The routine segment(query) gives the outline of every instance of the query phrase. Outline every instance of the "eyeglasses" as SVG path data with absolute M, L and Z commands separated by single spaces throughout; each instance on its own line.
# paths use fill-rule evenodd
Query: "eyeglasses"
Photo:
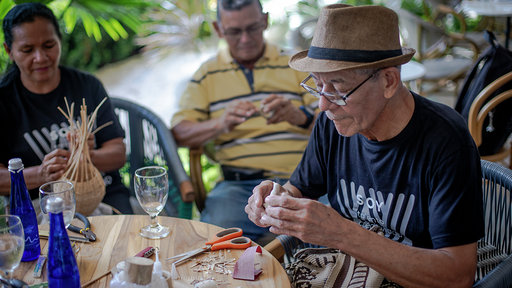
M 248 36 L 253 37 L 257 36 L 260 32 L 264 29 L 265 25 L 264 23 L 257 23 L 244 28 L 246 29 L 234 28 L 229 28 L 225 30 L 222 31 L 223 35 L 230 40 L 239 40 L 244 32 L 248 34 Z
M 347 93 L 343 94 L 338 92 L 334 93 L 319 91 L 318 89 L 311 87 L 306 84 L 307 81 L 313 77 L 310 75 L 307 77 L 300 83 L 301 87 L 314 96 L 320 99 L 323 96 L 330 102 L 339 106 L 345 106 L 347 98 L 355 92 L 359 88 L 370 79 L 378 73 L 381 69 L 378 69 L 370 75 L 363 81 L 353 89 Z

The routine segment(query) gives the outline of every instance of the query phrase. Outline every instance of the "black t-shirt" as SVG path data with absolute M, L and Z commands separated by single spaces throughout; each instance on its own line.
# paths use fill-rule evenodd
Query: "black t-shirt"
M 87 106 L 87 114 L 90 115 L 103 99 L 108 96 L 101 82 L 92 75 L 70 68 L 60 67 L 61 81 L 56 89 L 46 94 L 36 94 L 29 91 L 22 85 L 19 72 L 13 78 L 0 86 L 0 132 L 3 136 L 0 142 L 0 162 L 7 167 L 9 159 L 17 157 L 21 158 L 25 167 L 40 165 L 45 155 L 58 148 L 67 149 L 69 145 L 65 135 L 69 129 L 69 122 L 56 107 L 60 107 L 67 113 L 64 97 L 66 97 L 69 104 L 74 103 L 74 118 L 79 120 L 81 104 L 84 98 Z M 110 100 L 106 100 L 99 109 L 96 120 L 96 126 L 112 121 L 112 125 L 106 126 L 95 134 L 96 147 L 100 147 L 106 141 L 120 137 L 124 137 L 124 133 L 113 110 Z M 118 189 L 122 184 L 118 170 L 103 174 L 107 193 L 111 190 Z M 30 192 L 32 198 L 38 198 L 38 190 L 33 188 Z
M 354 221 L 367 229 L 374 225 L 378 225 L 384 230 L 386 237 L 408 245 L 425 248 L 439 248 L 460 245 L 475 242 L 484 235 L 480 158 L 476 147 L 461 116 L 447 106 L 433 102 L 414 94 L 415 108 L 412 118 L 403 131 L 394 138 L 381 142 L 369 140 L 360 134 L 349 137 L 344 137 L 338 134 L 333 123 L 322 113 L 317 120 L 309 143 L 302 160 L 290 179 L 291 183 L 307 197 L 316 198 L 326 193 L 333 208 L 346 218 Z

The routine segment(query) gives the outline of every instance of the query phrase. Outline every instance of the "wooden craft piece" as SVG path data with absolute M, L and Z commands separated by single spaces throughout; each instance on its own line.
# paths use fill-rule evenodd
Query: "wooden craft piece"
M 128 281 L 139 285 L 146 285 L 151 283 L 152 274 L 154 261 L 150 259 L 141 257 L 131 257 L 126 259 L 127 271 L 126 269 Z

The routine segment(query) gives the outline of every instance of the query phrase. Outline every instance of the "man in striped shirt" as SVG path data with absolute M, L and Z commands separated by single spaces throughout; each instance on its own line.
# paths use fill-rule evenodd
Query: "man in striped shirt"
M 194 75 L 181 99 L 179 110 L 172 118 L 172 131 L 179 145 L 190 147 L 199 147 L 213 140 L 215 158 L 221 165 L 224 178 L 208 195 L 201 217 L 202 221 L 225 227 L 241 227 L 246 235 L 256 240 L 269 231 L 251 223 L 243 209 L 252 193 L 252 189 L 264 179 L 277 180 L 284 183 L 299 162 L 307 143 L 318 104 L 316 98 L 304 92 L 298 84 L 308 75 L 291 69 L 288 65 L 289 57 L 281 53 L 278 47 L 264 42 L 263 31 L 268 27 L 268 14 L 262 12 L 261 3 L 257 0 L 218 0 L 217 21 L 212 24 L 220 37 L 226 40 L 228 48 L 219 52 L 215 57 L 204 63 Z

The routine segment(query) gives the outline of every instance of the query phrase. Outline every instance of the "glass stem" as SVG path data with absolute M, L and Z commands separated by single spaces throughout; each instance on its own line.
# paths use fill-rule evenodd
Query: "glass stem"
M 159 226 L 159 224 L 157 220 L 157 215 L 150 215 L 151 221 L 151 227 L 154 228 Z

